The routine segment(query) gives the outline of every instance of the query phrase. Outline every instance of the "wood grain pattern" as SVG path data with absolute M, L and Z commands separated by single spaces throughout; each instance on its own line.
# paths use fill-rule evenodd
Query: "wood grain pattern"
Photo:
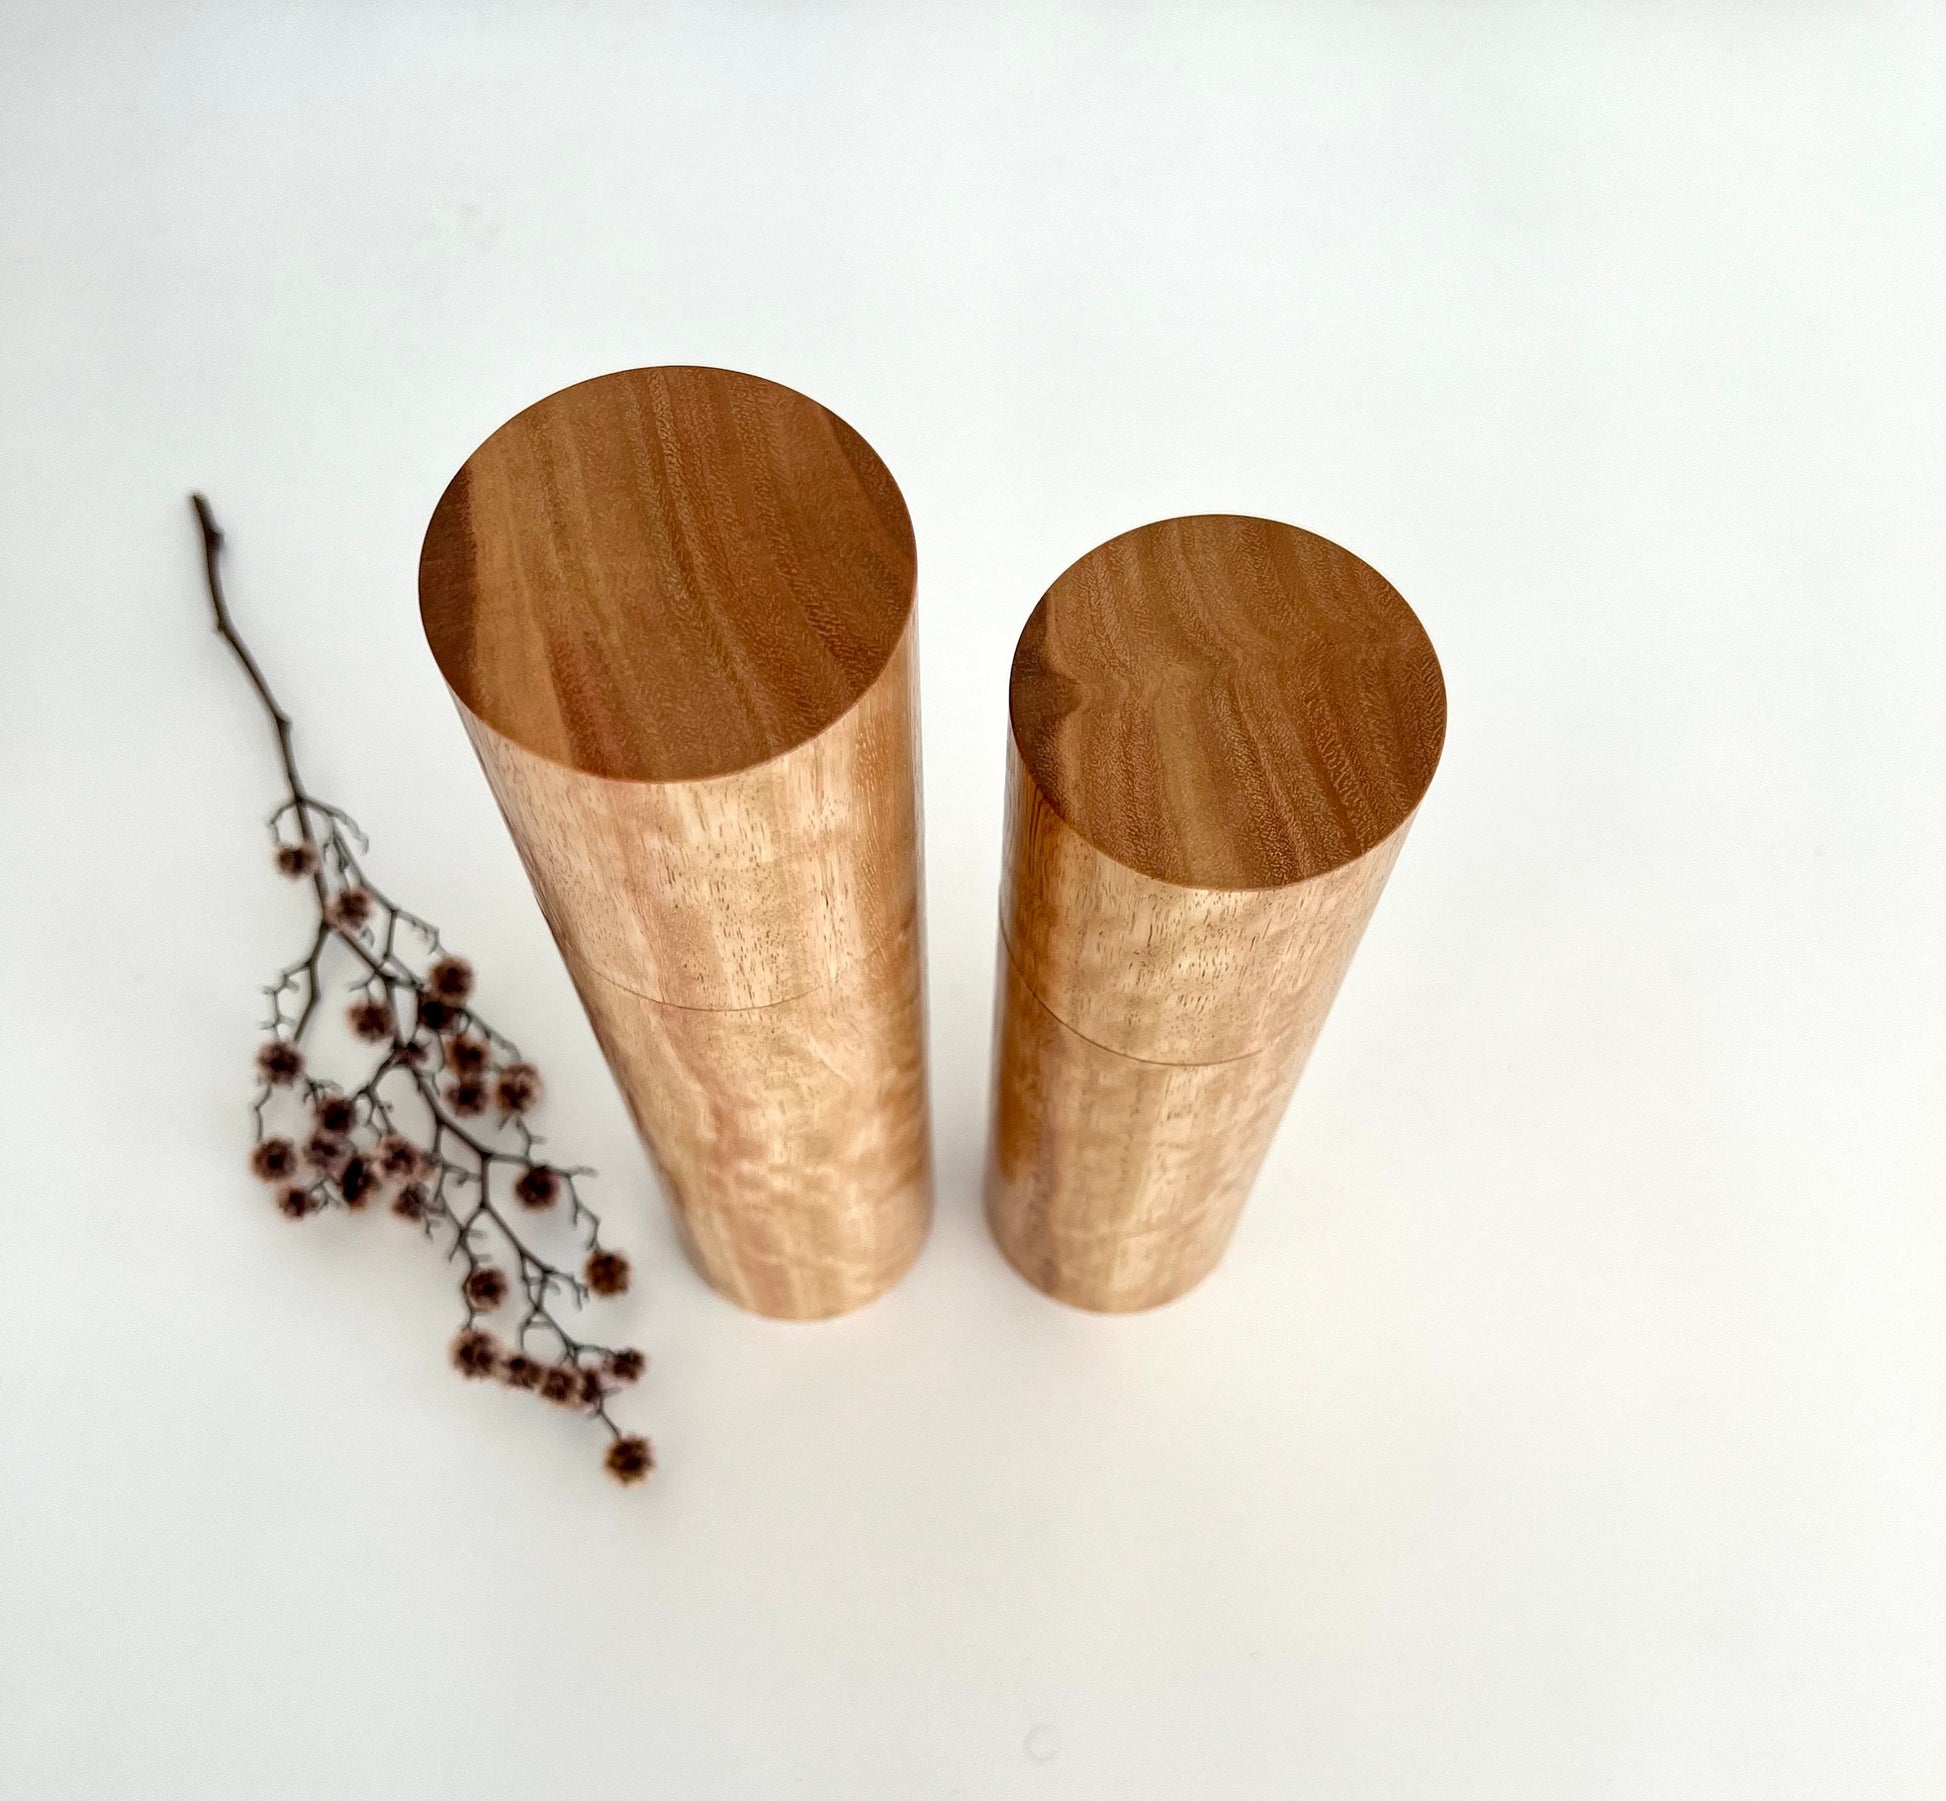
M 1317 1031 L 1402 845 L 1410 817 L 1364 855 L 1306 881 L 1264 890 L 1198 888 L 1163 883 L 1105 857 L 1056 814 L 1009 744 L 1001 929 L 1026 982 L 1060 1019 L 1103 1048 L 1151 1061 L 1190 1063 L 1227 1061 Z
M 1035 1286 L 1073 1305 L 1104 1312 L 1132 1311 L 1165 1303 L 1194 1286 L 1219 1262 L 1301 1068 L 1302 1053 L 1273 1048 L 1224 1062 L 1192 1064 L 1147 1061 L 1106 1050 L 1060 1022 L 1027 986 L 1002 940 L 997 1003 L 995 1099 L 987 1195 L 991 1228 L 1007 1260 Z
M 1014 664 L 988 1214 L 998 1242 L 1018 1270 L 1058 1298 L 1108 1312 L 1154 1306 L 1187 1290 L 1215 1265 L 1396 858 L 1440 754 L 1446 721 L 1443 682 L 1429 641 L 1405 602 L 1366 564 L 1317 536 L 1265 520 L 1208 515 L 1148 526 L 1092 551 L 1055 583 L 1024 629 Z
M 424 628 L 447 682 L 470 711 L 533 752 L 580 772 L 621 779 L 688 782 L 747 769 L 802 744 L 840 718 L 877 678 L 910 620 L 917 564 L 910 522 L 895 483 L 868 445 L 838 417 L 793 390 L 757 378 L 708 368 L 650 368 L 604 376 L 564 389 L 510 419 L 469 458 L 438 503 L 422 549 L 420 588 Z
M 915 648 L 908 629 L 880 676 L 848 713 L 799 748 L 744 771 L 696 782 L 633 782 L 589 777 L 531 752 L 458 705 L 554 935 L 582 966 L 653 1001 L 696 1008 L 765 1007 L 834 982 L 911 918 L 919 906 Z
M 915 1257 L 931 1215 L 924 1048 L 913 538 L 896 486 L 860 438 L 821 406 L 774 384 L 716 369 L 636 370 L 577 385 L 516 416 L 470 458 L 435 510 L 421 564 L 422 617 L 431 644 L 552 930 L 664 1184 L 691 1256 L 712 1285 L 754 1311 L 801 1319 L 840 1313 L 879 1294 Z
M 836 983 L 769 1006 L 735 1010 L 656 1006 L 569 961 L 589 1016 L 650 1148 L 691 1259 L 718 1290 L 748 1309 L 774 1317 L 808 1320 L 846 1311 L 888 1288 L 915 1260 L 926 1237 L 931 1197 L 920 930 L 916 916 Z
M 1444 740 L 1444 688 L 1437 660 L 1418 618 L 1378 572 L 1323 537 L 1272 521 L 1229 514 L 1162 520 L 1112 539 L 1069 567 L 1034 610 L 1019 641 L 1010 687 L 1010 716 L 1021 759 L 1055 812 L 1108 858 L 1168 884 L 1209 889 L 1277 889 L 1340 868 L 1391 835 L 1424 795 Z

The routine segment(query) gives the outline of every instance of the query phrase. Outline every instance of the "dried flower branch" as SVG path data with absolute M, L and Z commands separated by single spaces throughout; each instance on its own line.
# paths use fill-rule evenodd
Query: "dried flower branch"
M 191 497 L 202 536 L 206 579 L 216 630 L 240 663 L 273 724 L 287 794 L 269 818 L 276 871 L 311 888 L 317 916 L 307 949 L 267 987 L 266 1037 L 256 1056 L 255 1141 L 249 1162 L 285 1216 L 298 1221 L 334 1207 L 362 1212 L 380 1198 L 457 1263 L 463 1319 L 450 1356 L 460 1375 L 534 1393 L 601 1422 L 611 1435 L 604 1468 L 621 1483 L 639 1482 L 654 1468 L 649 1442 L 624 1431 L 609 1413 L 614 1390 L 637 1380 L 646 1366 L 640 1351 L 578 1339 L 562 1316 L 594 1296 L 620 1295 L 629 1287 L 629 1264 L 601 1241 L 599 1220 L 580 1192 L 589 1170 L 548 1161 L 527 1119 L 543 1093 L 539 1070 L 475 1010 L 472 966 L 446 950 L 435 927 L 399 906 L 370 880 L 360 863 L 368 842 L 348 813 L 308 792 L 294 758 L 293 727 L 227 611 L 219 565 L 223 536 L 203 495 Z M 362 1080 L 343 1085 L 315 1072 L 310 1039 L 328 1004 L 331 965 L 349 964 L 344 1033 L 365 1064 Z M 571 1268 L 543 1256 L 516 1218 L 551 1213 L 576 1245 Z M 482 1323 L 512 1301 L 517 1311 L 510 1333 L 498 1337 Z

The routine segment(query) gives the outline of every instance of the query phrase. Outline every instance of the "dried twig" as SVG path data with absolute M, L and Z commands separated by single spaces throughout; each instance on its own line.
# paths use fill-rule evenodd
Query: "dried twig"
M 286 1216 L 298 1221 L 334 1208 L 357 1214 L 381 1199 L 456 1263 L 464 1321 L 450 1353 L 461 1375 L 527 1391 L 601 1421 L 610 1434 L 605 1467 L 624 1484 L 641 1480 L 654 1465 L 648 1441 L 623 1431 L 608 1411 L 616 1388 L 639 1379 L 645 1365 L 641 1352 L 583 1341 L 568 1330 L 563 1311 L 628 1289 L 629 1262 L 601 1242 L 600 1222 L 579 1186 L 591 1172 L 547 1160 L 527 1120 L 541 1095 L 540 1073 L 473 1006 L 474 976 L 467 962 L 445 951 L 436 928 L 393 902 L 361 868 L 367 840 L 349 815 L 306 789 L 295 758 L 292 723 L 230 617 L 220 576 L 221 532 L 203 495 L 193 497 L 215 629 L 234 653 L 272 722 L 287 792 L 268 820 L 278 872 L 311 887 L 317 913 L 308 946 L 267 988 L 268 1011 L 258 1055 L 253 1166 Z M 310 1040 L 331 989 L 327 969 L 348 965 L 346 1026 L 365 1063 L 363 1080 L 345 1086 L 313 1072 Z M 537 1249 L 526 1222 L 551 1213 L 560 1217 L 575 1242 L 574 1268 L 555 1263 Z M 497 1336 L 481 1322 L 511 1302 L 518 1313 L 510 1337 Z

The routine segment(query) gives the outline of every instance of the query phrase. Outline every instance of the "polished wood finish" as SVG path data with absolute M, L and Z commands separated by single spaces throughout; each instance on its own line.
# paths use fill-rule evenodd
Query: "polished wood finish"
M 911 618 L 916 565 L 911 526 L 895 483 L 862 438 L 829 411 L 782 385 L 710 368 L 632 370 L 573 385 L 516 415 L 472 455 L 443 495 L 427 532 L 421 563 L 422 617 L 436 657 L 461 703 L 532 752 L 585 774 L 637 781 L 690 782 L 745 770 L 804 744 L 841 718 L 881 673 Z
M 1358 858 L 1283 889 L 1216 889 L 1163 883 L 1104 856 L 1059 817 L 1010 744 L 1001 930 L 1026 981 L 1053 1012 L 1085 1037 L 1121 1054 L 1174 1065 L 1225 1061 L 1298 1037 L 1315 1036 L 1403 840 L 1403 824 Z
M 1152 1062 L 1108 1050 L 1070 1029 L 1045 1007 L 1024 980 L 1002 940 L 996 1027 L 997 1080 L 989 1193 L 993 1230 L 1004 1255 L 1027 1280 L 1063 1301 L 1100 1311 L 1125 1311 L 1160 1304 L 1201 1281 L 1220 1258 L 1297 1076 L 1297 1066 L 1269 1051 L 1208 1065 Z
M 651 1000 L 697 1009 L 765 1007 L 834 983 L 914 916 L 919 906 L 916 759 L 916 661 L 909 633 L 903 636 L 877 681 L 849 711 L 799 748 L 743 771 L 693 783 L 596 780 L 532 752 L 459 705 L 555 936 L 580 965 Z
M 562 953 L 662 1179 L 692 1258 L 711 1284 L 747 1308 L 783 1318 L 818 1318 L 863 1304 L 897 1278 L 924 1242 L 931 1198 L 924 1049 L 913 536 L 898 489 L 863 440 L 822 407 L 778 385 L 716 369 L 635 370 L 576 385 L 521 413 L 474 452 L 435 510 L 421 562 L 424 628 Z
M 779 1318 L 815 1318 L 858 1304 L 888 1288 L 918 1256 L 928 1228 L 929 1160 L 923 1043 L 924 1003 L 919 924 L 915 917 L 837 982 L 792 1000 L 747 1009 L 664 1008 L 570 965 L 600 1039 L 654 1157 L 686 1248 L 699 1268 L 742 1305 Z
M 1031 615 L 1014 658 L 988 1213 L 1002 1251 L 1038 1287 L 1082 1307 L 1121 1312 L 1159 1304 L 1194 1286 L 1217 1262 L 1435 768 L 1444 739 L 1445 697 L 1438 661 L 1415 615 L 1377 572 L 1327 540 L 1271 521 L 1216 514 L 1161 522 L 1110 541 L 1067 570 Z

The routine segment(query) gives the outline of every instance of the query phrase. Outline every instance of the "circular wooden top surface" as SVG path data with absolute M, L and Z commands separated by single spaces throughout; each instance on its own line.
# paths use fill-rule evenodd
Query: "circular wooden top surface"
M 1169 884 L 1216 889 L 1272 889 L 1323 874 L 1371 850 L 1409 817 L 1428 787 L 1444 741 L 1445 693 L 1438 661 L 1419 619 L 1379 573 L 1329 540 L 1287 525 L 1244 516 L 1206 515 L 1166 520 L 1120 535 L 1082 557 L 1057 580 L 1030 616 L 1016 651 L 1009 692 L 1014 738 L 1026 769 L 1060 817 L 1111 859 Z
M 530 751 L 586 773 L 629 780 L 686 781 L 727 774 L 764 762 L 812 738 L 848 711 L 885 668 L 911 613 L 917 573 L 913 531 L 898 487 L 870 447 L 843 420 L 791 389 L 747 375 L 707 368 L 667 367 L 622 372 L 573 385 L 522 411 L 476 449 L 440 499 L 426 536 L 420 566 L 421 613 L 428 640 L 448 685 L 471 712 Z

